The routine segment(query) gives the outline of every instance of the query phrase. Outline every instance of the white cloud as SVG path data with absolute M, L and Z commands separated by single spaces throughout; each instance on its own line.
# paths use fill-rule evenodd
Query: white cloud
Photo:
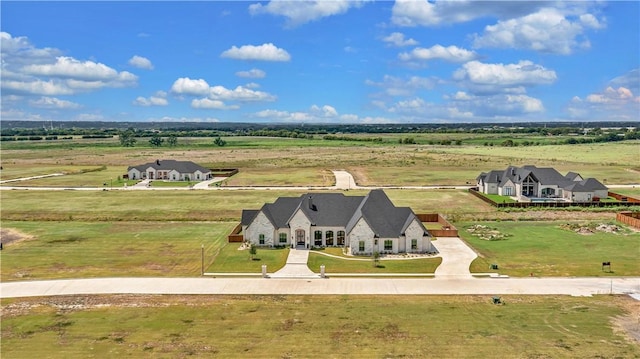
M 92 91 L 107 87 L 128 87 L 137 85 L 137 76 L 127 71 L 118 71 L 102 63 L 91 61 L 81 61 L 69 56 L 61 56 L 61 51 L 54 48 L 37 48 L 25 37 L 13 37 L 10 33 L 0 32 L 0 40 L 2 63 L 2 79 L 0 83 L 4 94 L 42 95 L 49 96 L 70 95 L 82 92 Z
M 48 109 L 75 109 L 80 107 L 80 105 L 76 103 L 70 101 L 58 99 L 59 98 L 49 97 L 43 96 L 38 99 L 30 100 L 29 104 L 33 107 Z
M 326 118 L 339 116 L 335 108 L 331 106 L 327 105 L 320 107 L 314 104 L 311 108 L 311 112 Z
M 257 84 L 250 84 L 247 86 L 238 86 L 234 89 L 229 89 L 223 86 L 211 86 L 203 79 L 178 78 L 172 86 L 171 92 L 179 95 L 206 96 L 203 98 L 197 99 L 193 99 L 191 103 L 192 107 L 197 108 L 220 109 L 236 109 L 240 107 L 236 105 L 227 105 L 225 101 L 250 102 L 264 102 L 275 101 L 278 97 L 263 91 L 252 90 L 252 88 L 258 87 Z
M 176 94 L 195 95 L 205 95 L 209 93 L 210 86 L 205 80 L 201 79 L 196 80 L 188 78 L 178 78 L 174 83 L 171 88 L 171 92 Z
M 10 80 L 1 82 L 2 88 L 5 92 L 9 92 L 25 94 L 54 96 L 59 95 L 70 95 L 76 92 L 68 86 L 58 81 L 54 81 L 52 80 L 46 81 L 35 79 L 31 79 L 28 81 L 14 81 Z
M 542 66 L 534 64 L 530 61 L 521 61 L 516 64 L 488 64 L 477 61 L 472 61 L 465 64 L 453 74 L 454 79 L 467 82 L 471 85 L 489 86 L 492 90 L 517 87 L 518 86 L 528 86 L 546 84 L 550 84 L 556 81 L 557 77 L 555 71 L 546 69 Z
M 30 75 L 39 76 L 44 76 L 58 78 L 70 78 L 83 81 L 130 81 L 138 78 L 134 75 L 125 71 L 119 72 L 101 63 L 97 63 L 92 61 L 80 61 L 71 57 L 59 56 L 54 64 L 42 64 L 28 65 L 22 68 L 22 72 Z
M 228 106 L 222 101 L 218 100 L 214 100 L 207 98 L 200 99 L 196 99 L 192 100 L 191 105 L 192 108 L 201 109 L 216 109 L 225 110 L 234 109 L 238 109 L 239 107 L 238 105 L 234 105 Z
M 634 93 L 631 89 L 624 87 L 620 87 L 616 88 L 609 86 L 601 92 L 588 94 L 584 99 L 574 96 L 567 107 L 566 110 L 572 118 L 587 120 L 602 120 L 637 121 L 640 113 L 640 95 Z
M 226 101 L 239 101 L 243 102 L 256 101 L 275 101 L 276 97 L 275 96 L 265 92 L 252 90 L 248 88 L 242 86 L 238 86 L 232 90 L 226 88 L 222 86 L 215 86 L 210 88 L 209 94 L 208 98 Z
M 134 100 L 133 104 L 139 106 L 147 107 L 152 106 L 167 106 L 169 103 L 167 99 L 167 93 L 163 91 L 159 91 L 154 95 L 148 98 L 142 97 L 138 97 Z
M 246 45 L 239 47 L 233 46 L 229 49 L 223 52 L 220 56 L 226 58 L 245 60 L 277 61 L 283 62 L 290 61 L 291 57 L 289 53 L 285 50 L 277 47 L 271 43 L 266 43 L 258 46 L 252 45 Z
M 543 2 L 502 1 L 496 2 L 458 1 L 427 1 L 405 0 L 396 0 L 392 9 L 392 23 L 401 26 L 437 26 L 445 24 L 450 25 L 457 23 L 466 22 L 479 18 L 489 16 L 501 18 L 506 17 L 522 16 L 543 6 Z
M 129 65 L 139 68 L 143 69 L 152 70 L 154 67 L 150 60 L 144 57 L 138 56 L 139 55 L 135 55 L 128 61 Z
M 405 35 L 399 32 L 395 32 L 383 38 L 382 37 L 382 41 L 390 45 L 392 45 L 398 47 L 410 46 L 414 46 L 418 44 L 418 41 L 415 40 L 411 38 L 407 39 L 405 39 Z
M 326 17 L 345 13 L 352 7 L 360 8 L 364 2 L 359 0 L 310 0 L 308 1 L 271 1 L 265 5 L 258 3 L 249 5 L 249 11 L 252 15 L 267 14 L 283 16 L 287 18 L 287 25 L 292 27 L 320 19 Z
M 475 59 L 477 56 L 475 52 L 453 46 L 444 47 L 440 45 L 435 45 L 430 48 L 415 48 L 409 53 L 402 53 L 397 56 L 404 61 L 419 60 L 428 61 L 438 59 L 450 62 L 466 62 Z
M 615 78 L 610 81 L 608 86 L 614 88 L 618 87 L 622 87 L 630 89 L 633 93 L 640 93 L 640 69 L 633 69 L 622 75 Z
M 244 78 L 262 78 L 266 77 L 266 75 L 265 71 L 258 69 L 254 68 L 246 71 L 240 71 L 236 72 L 236 76 Z
M 6 32 L 0 32 L 0 47 L 3 63 L 3 67 L 8 66 L 15 66 L 23 64 L 29 64 L 48 63 L 53 61 L 56 57 L 61 55 L 61 51 L 54 48 L 37 48 L 29 42 L 28 38 L 24 37 L 14 37 L 10 34 Z
M 511 48 L 528 49 L 547 53 L 570 54 L 577 48 L 588 48 L 591 44 L 583 38 L 586 28 L 598 29 L 605 26 L 590 14 L 584 14 L 572 21 L 561 9 L 545 8 L 534 13 L 518 18 L 500 21 L 495 25 L 486 26 L 481 36 L 476 35 L 474 42 L 474 47 Z

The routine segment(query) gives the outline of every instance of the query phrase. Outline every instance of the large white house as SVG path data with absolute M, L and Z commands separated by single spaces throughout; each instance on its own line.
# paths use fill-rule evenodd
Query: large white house
M 128 167 L 127 174 L 129 179 L 134 180 L 146 180 L 144 179 L 155 180 L 182 181 L 204 181 L 212 178 L 211 170 L 189 161 L 163 160 L 155 160 L 157 161 L 135 166 Z
M 529 201 L 537 199 L 553 199 L 571 202 L 590 202 L 600 198 L 608 198 L 608 188 L 594 178 L 583 179 L 578 173 L 570 172 L 563 176 L 553 168 L 540 168 L 530 165 L 520 167 L 510 166 L 503 170 L 493 170 L 489 172 L 480 174 L 477 178 L 478 190 L 483 193 L 514 197 L 520 201 Z
M 242 210 L 242 229 L 245 240 L 260 246 L 301 246 L 305 248 L 320 247 L 338 247 L 349 248 L 352 254 L 393 253 L 432 253 L 437 251 L 431 242 L 431 236 L 412 210 L 407 207 L 395 207 L 383 190 L 372 190 L 367 196 L 346 196 L 341 193 L 312 193 L 296 197 L 280 197 L 273 203 L 264 204 L 260 210 Z

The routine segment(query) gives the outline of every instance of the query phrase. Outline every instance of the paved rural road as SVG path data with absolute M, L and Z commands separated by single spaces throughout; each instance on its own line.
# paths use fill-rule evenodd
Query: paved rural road
M 148 187 L 144 181 L 135 185 L 127 187 L 115 187 L 109 189 L 111 190 L 152 190 L 161 191 L 190 190 L 292 190 L 296 191 L 305 190 L 338 190 L 361 189 L 421 189 L 425 190 L 442 189 L 460 189 L 465 190 L 475 186 L 471 185 L 443 185 L 421 186 L 361 186 L 357 185 L 353 177 L 349 172 L 342 170 L 335 170 L 333 171 L 337 183 L 333 186 L 247 186 L 237 187 L 231 186 L 209 187 L 209 183 L 222 181 L 225 178 L 215 178 L 212 182 L 207 181 L 196 184 L 192 187 Z M 0 186 L 0 190 L 43 190 L 50 191 L 69 190 L 92 191 L 104 191 L 105 187 L 40 187 L 18 186 Z M 0 181 L 0 183 L 11 182 L 17 182 L 37 178 L 41 178 L 61 175 L 63 174 L 52 174 L 40 176 Z M 640 184 L 619 185 L 609 184 L 608 188 L 631 188 L 640 187 Z
M 640 294 L 640 277 L 610 278 L 484 278 L 452 277 L 439 279 L 411 278 L 329 278 L 323 279 L 228 278 L 110 278 L 12 282 L 0 283 L 0 298 L 94 294 L 198 294 L 221 295 L 225 294 L 242 295 L 250 294 L 259 295 L 327 295 L 331 294 L 378 295 L 505 295 L 510 294 L 587 296 L 597 294 Z

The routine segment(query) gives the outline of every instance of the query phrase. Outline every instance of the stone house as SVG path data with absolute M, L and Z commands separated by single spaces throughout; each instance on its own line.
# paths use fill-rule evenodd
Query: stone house
M 503 170 L 493 170 L 487 173 L 483 172 L 476 179 L 479 192 L 487 194 L 495 194 L 513 197 L 520 201 L 529 201 L 541 199 L 548 199 L 571 202 L 591 202 L 598 198 L 608 198 L 608 188 L 594 178 L 584 179 L 579 173 L 569 172 L 563 176 L 553 168 L 540 168 L 530 165 L 521 167 L 510 166 Z
M 311 193 L 296 197 L 280 197 L 273 203 L 267 203 L 259 210 L 243 210 L 241 222 L 245 240 L 260 246 L 301 246 L 305 248 L 320 247 L 340 247 L 349 249 L 352 254 L 393 253 L 431 253 L 437 251 L 431 242 L 431 235 L 409 207 L 395 207 L 383 190 L 373 190 L 365 196 L 346 196 L 341 193 Z
M 203 167 L 190 161 L 162 160 L 155 160 L 157 161 L 135 166 L 128 167 L 127 172 L 128 178 L 132 180 L 157 180 L 180 181 L 204 181 L 212 178 L 211 170 Z

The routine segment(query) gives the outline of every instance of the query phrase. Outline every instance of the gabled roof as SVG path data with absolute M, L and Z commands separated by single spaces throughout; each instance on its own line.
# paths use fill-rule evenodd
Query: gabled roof
M 608 188 L 600 182 L 594 178 L 590 178 L 580 181 L 573 181 L 569 184 L 563 187 L 564 190 L 575 192 L 590 192 L 598 190 L 607 190 Z
M 522 167 L 509 166 L 504 170 L 493 170 L 487 173 L 482 172 L 478 178 L 486 183 L 496 183 L 500 185 L 504 183 L 509 179 L 515 183 L 521 183 L 529 176 L 542 185 L 555 185 L 566 190 L 579 191 L 590 191 L 607 189 L 608 188 L 594 178 L 583 179 L 578 173 L 570 172 L 563 176 L 555 168 L 541 168 L 531 165 L 526 165 Z
M 190 161 L 164 160 L 156 160 L 156 161 L 147 163 L 142 165 L 134 166 L 129 167 L 127 171 L 132 169 L 136 169 L 142 172 L 151 167 L 155 170 L 171 171 L 175 170 L 180 173 L 193 173 L 197 171 L 204 173 L 210 172 L 210 170 L 195 163 Z
M 581 180 L 582 180 L 582 176 L 578 173 L 574 172 L 569 172 L 565 175 L 565 179 L 566 178 L 572 181 Z
M 289 226 L 289 221 L 300 209 L 313 225 L 324 227 L 344 227 L 347 233 L 351 231 L 359 219 L 363 219 L 367 222 L 376 235 L 383 238 L 389 238 L 400 237 L 416 216 L 409 207 L 395 207 L 383 190 L 373 190 L 366 196 L 345 196 L 341 193 L 311 193 L 296 197 L 280 197 L 273 203 L 264 205 L 260 211 L 250 210 L 244 210 L 242 216 L 242 225 L 249 225 L 261 210 L 276 228 L 285 228 Z M 424 233 L 428 234 L 427 230 L 423 227 Z

